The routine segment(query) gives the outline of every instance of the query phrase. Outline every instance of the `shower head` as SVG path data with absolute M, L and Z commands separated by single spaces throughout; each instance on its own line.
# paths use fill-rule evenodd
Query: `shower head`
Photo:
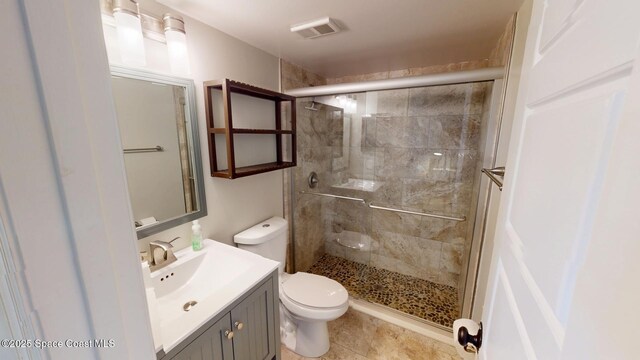
M 311 104 L 311 106 L 305 106 L 305 109 L 313 111 L 318 111 L 319 109 L 314 106 L 316 105 L 315 101 L 312 101 Z

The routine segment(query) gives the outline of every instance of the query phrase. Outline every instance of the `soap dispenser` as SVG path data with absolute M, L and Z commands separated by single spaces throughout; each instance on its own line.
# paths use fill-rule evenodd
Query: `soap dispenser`
M 198 220 L 194 220 L 192 223 L 192 233 L 191 240 L 192 248 L 194 251 L 198 251 L 202 249 L 202 231 L 201 227 L 198 222 Z

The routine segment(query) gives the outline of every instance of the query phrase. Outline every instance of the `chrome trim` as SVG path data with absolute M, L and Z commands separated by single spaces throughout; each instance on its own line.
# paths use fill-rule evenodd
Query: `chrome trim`
M 380 206 L 375 205 L 370 203 L 368 206 L 369 208 L 387 211 L 402 213 L 435 218 L 457 221 L 461 222 L 466 220 L 466 216 L 451 216 L 435 214 L 418 212 L 398 209 Z
M 191 301 L 189 301 L 183 305 L 183 310 L 186 312 L 190 311 L 194 306 L 198 304 L 198 302 L 193 300 Z
M 387 211 L 410 214 L 415 215 L 436 218 L 448 220 L 459 221 L 466 221 L 466 216 L 450 216 L 437 214 L 418 212 L 405 210 L 386 207 L 375 205 L 371 203 L 367 203 L 365 199 L 330 194 L 315 192 L 299 191 L 300 194 L 306 194 L 347 200 L 361 202 L 369 207 L 369 208 Z
M 132 153 L 149 152 L 163 152 L 164 150 L 163 146 L 158 145 L 154 147 L 142 148 L 137 148 L 123 149 L 124 154 L 128 153 Z
M 380 80 L 337 84 L 292 89 L 285 92 L 289 95 L 300 97 L 305 97 L 329 95 L 344 94 L 371 91 L 397 89 L 429 86 L 440 85 L 459 84 L 464 83 L 488 81 L 504 78 L 504 68 L 500 67 L 488 68 L 436 74 Z
M 163 15 L 162 20 L 165 32 L 168 31 L 177 31 L 186 34 L 184 21 L 182 17 L 168 13 Z
M 319 182 L 318 176 L 317 173 L 312 171 L 309 175 L 307 181 L 309 188 L 315 188 Z
M 139 7 L 138 3 L 133 0 L 114 0 L 112 9 L 113 13 L 121 12 L 140 18 Z
M 504 178 L 505 172 L 505 167 L 495 167 L 497 168 L 489 169 L 484 168 L 480 171 L 487 175 L 491 181 L 497 185 L 499 190 L 502 191 L 503 187 Z
M 328 194 L 315 192 L 299 191 L 300 194 L 306 194 L 320 196 L 332 198 L 336 198 L 341 199 L 354 201 L 361 202 L 366 204 L 365 200 L 364 199 L 351 197 Z
M 168 242 L 158 240 L 149 242 L 149 264 L 151 272 L 161 269 L 177 260 L 173 251 L 173 246 L 170 244 L 174 241 L 179 238 L 176 238 Z M 156 254 L 156 250 L 161 250 L 162 254 L 159 259 Z

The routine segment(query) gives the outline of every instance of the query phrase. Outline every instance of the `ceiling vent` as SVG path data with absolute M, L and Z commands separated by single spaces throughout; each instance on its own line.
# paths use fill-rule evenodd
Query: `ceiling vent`
M 330 17 L 323 18 L 296 25 L 295 25 L 290 28 L 291 32 L 299 33 L 302 37 L 309 39 L 332 34 L 339 32 L 341 30 Z

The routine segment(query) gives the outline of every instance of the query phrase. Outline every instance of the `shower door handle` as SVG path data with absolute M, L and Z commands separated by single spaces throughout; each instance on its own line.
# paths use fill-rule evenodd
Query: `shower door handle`
M 503 166 L 501 167 L 496 167 L 492 169 L 488 169 L 484 168 L 480 171 L 488 176 L 491 181 L 497 185 L 499 190 L 502 191 L 505 171 L 505 167 Z

